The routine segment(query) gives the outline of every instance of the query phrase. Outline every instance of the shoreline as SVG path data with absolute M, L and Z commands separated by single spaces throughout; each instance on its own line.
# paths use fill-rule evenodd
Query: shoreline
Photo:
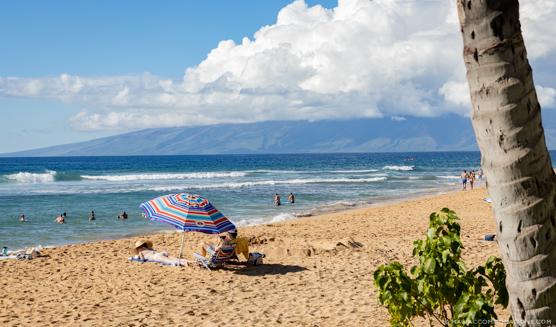
M 365 208 L 358 208 L 277 223 L 240 228 L 240 236 L 252 238 L 251 252 L 260 252 L 266 255 L 262 266 L 230 265 L 224 269 L 210 271 L 196 266 L 172 267 L 126 261 L 136 240 L 148 238 L 153 241 L 156 250 L 165 250 L 174 255 L 179 252 L 179 233 L 160 233 L 44 249 L 45 257 L 26 261 L 0 260 L 1 285 L 0 290 L 0 324 L 10 326 L 103 325 L 107 326 L 128 325 L 132 326 L 173 324 L 211 326 L 221 324 L 232 326 L 335 326 L 339 325 L 376 326 L 388 324 L 387 311 L 377 303 L 377 295 L 372 284 L 372 272 L 381 264 L 398 261 L 408 268 L 416 262 L 411 255 L 414 240 L 424 238 L 428 224 L 428 215 L 446 206 L 456 211 L 461 220 L 464 261 L 471 267 L 484 262 L 488 256 L 499 253 L 496 242 L 480 242 L 479 237 L 495 230 L 495 224 L 489 204 L 484 201 L 486 189 L 478 189 L 471 191 L 457 191 Z M 200 242 L 211 240 L 213 236 L 189 232 L 185 238 L 185 258 L 191 259 Z M 218 315 L 214 314 L 214 304 L 218 304 Z
M 282 213 L 266 218 L 261 218 L 261 222 L 242 224 L 236 224 L 237 228 L 241 229 L 272 224 L 276 224 L 294 221 L 301 219 L 318 217 L 324 215 L 335 214 L 339 214 L 353 210 L 366 209 L 388 205 L 393 205 L 408 201 L 435 196 L 443 195 L 461 191 L 458 189 L 449 189 L 445 187 L 411 194 L 405 194 L 395 198 L 388 198 L 382 199 L 376 202 L 370 202 L 362 200 L 352 206 L 335 209 L 333 207 L 327 208 L 323 205 L 312 208 L 307 211 L 303 211 L 295 213 Z M 9 249 L 10 252 L 18 252 L 33 248 L 39 248 L 46 249 L 57 248 L 67 246 L 82 245 L 104 241 L 114 241 L 132 238 L 143 237 L 154 235 L 180 232 L 170 228 L 153 231 L 131 233 L 119 236 L 109 237 L 102 237 L 92 240 L 88 240 L 57 244 L 50 244 L 46 245 L 38 244 L 16 249 Z M 284 214 L 292 217 L 275 221 L 277 217 Z M 480 186 L 475 189 L 484 188 L 484 186 Z M 343 200 L 336 202 L 338 203 L 343 202 Z

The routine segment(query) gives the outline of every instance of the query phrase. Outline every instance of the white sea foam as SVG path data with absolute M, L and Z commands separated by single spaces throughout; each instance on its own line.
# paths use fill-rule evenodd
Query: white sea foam
M 303 179 L 293 179 L 280 181 L 276 181 L 276 184 L 306 184 L 329 183 L 366 183 L 383 181 L 387 179 L 386 177 L 372 177 L 370 178 L 325 178 Z
M 5 176 L 8 180 L 17 182 L 18 183 L 29 183 L 33 184 L 38 183 L 46 183 L 53 182 L 55 179 L 56 171 L 50 171 L 50 170 L 43 173 L 39 173 L 21 172 L 13 174 L 7 175 Z
M 279 214 L 269 218 L 244 219 L 243 219 L 235 223 L 237 224 L 235 225 L 243 227 L 244 226 L 249 226 L 265 224 L 272 223 L 277 223 L 281 222 L 298 218 L 299 217 L 295 215 L 290 213 L 281 213 Z
M 300 171 L 292 170 L 282 170 L 262 169 L 258 169 L 256 170 L 248 170 L 244 172 L 249 173 L 277 173 L 290 174 L 305 173 L 309 173 L 313 171 L 299 170 Z
M 245 182 L 229 183 L 225 183 L 214 185 L 199 185 L 200 187 L 215 188 L 213 187 L 235 188 L 239 188 L 253 186 L 278 185 L 292 185 L 309 184 L 332 183 L 366 183 L 382 181 L 386 180 L 386 177 L 375 177 L 373 178 L 350 179 L 348 178 L 332 178 L 298 179 L 263 181 Z
M 380 171 L 377 169 L 364 169 L 360 170 L 333 170 L 329 172 L 338 173 L 364 173 L 375 172 Z
M 317 174 L 326 173 L 363 173 L 378 172 L 378 169 L 365 169 L 343 170 L 274 170 L 261 169 L 257 170 L 250 170 L 245 172 L 250 173 L 263 173 L 286 174 L 312 174 L 319 173 Z
M 383 167 L 384 170 L 388 170 L 403 171 L 410 171 L 414 170 L 414 166 L 404 166 L 392 165 L 388 165 Z
M 165 191 L 171 191 L 189 189 L 215 189 L 219 188 L 224 189 L 233 189 L 250 187 L 261 186 L 286 185 L 316 184 L 325 183 L 368 183 L 382 181 L 386 180 L 386 177 L 374 177 L 372 178 L 350 179 L 349 178 L 313 179 L 301 179 L 279 180 L 266 180 L 262 181 L 240 182 L 219 183 L 209 184 L 164 186 L 158 187 L 149 187 L 144 190 Z
M 455 179 L 460 179 L 460 177 L 458 176 L 436 176 L 437 178 L 448 179 L 452 179 L 457 180 Z
M 237 177 L 243 177 L 248 174 L 244 172 L 195 172 L 191 173 L 157 173 L 135 174 L 113 175 L 81 175 L 81 178 L 89 180 L 116 181 L 124 181 L 147 180 L 169 180 L 192 179 L 207 179 L 214 178 Z
M 72 185 L 65 185 L 56 187 L 56 184 L 51 184 L 52 187 L 32 190 L 22 188 L 17 190 L 12 187 L 9 190 L 9 194 L 94 194 L 121 193 L 128 193 L 149 191 L 162 192 L 185 192 L 197 190 L 214 189 L 237 189 L 261 186 L 286 185 L 295 185 L 329 183 L 331 184 L 338 183 L 369 183 L 382 181 L 386 180 L 386 177 L 374 177 L 370 178 L 351 179 L 347 178 L 313 179 L 266 180 L 239 182 L 209 183 L 203 184 L 196 183 L 188 184 L 153 185 L 145 184 L 141 185 L 125 184 L 110 185 L 107 187 L 100 187 L 97 185 L 90 185 L 83 183 L 83 185 L 74 184 Z M 2 189 L 0 189 L 0 194 L 2 194 Z

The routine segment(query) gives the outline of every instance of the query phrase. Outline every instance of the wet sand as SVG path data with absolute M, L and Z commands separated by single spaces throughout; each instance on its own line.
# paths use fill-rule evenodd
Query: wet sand
M 382 326 L 388 324 L 388 311 L 379 305 L 371 276 L 377 266 L 396 260 L 407 266 L 415 263 L 411 255 L 414 240 L 425 236 L 429 213 L 448 207 L 456 211 L 461 219 L 464 258 L 469 265 L 481 264 L 498 250 L 495 242 L 482 242 L 477 240 L 485 234 L 494 232 L 495 225 L 490 205 L 483 200 L 487 195 L 484 188 L 472 191 L 460 191 L 363 209 L 357 209 L 273 224 L 242 228 L 239 235 L 252 237 L 254 242 L 250 250 L 266 253 L 265 264 L 261 266 L 231 265 L 224 269 L 210 271 L 197 267 L 171 267 L 148 263 L 129 262 L 130 248 L 138 239 L 151 239 L 157 250 L 165 250 L 175 255 L 179 250 L 180 235 L 176 233 L 163 233 L 141 237 L 45 249 L 47 257 L 26 261 L 0 260 L 0 325 L 5 326 L 320 326 Z M 206 235 L 187 233 L 185 247 L 188 259 L 201 242 L 212 238 Z

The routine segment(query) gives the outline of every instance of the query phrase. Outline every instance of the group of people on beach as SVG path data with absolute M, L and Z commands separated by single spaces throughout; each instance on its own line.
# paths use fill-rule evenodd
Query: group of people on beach
M 475 182 L 476 180 L 482 181 L 483 177 L 483 173 L 481 168 L 477 171 L 473 170 L 468 171 L 464 169 L 460 176 L 462 184 L 462 190 L 467 190 L 467 185 L 469 185 L 471 190 L 473 190 Z
M 277 192 L 274 197 L 274 204 L 275 206 L 279 206 L 282 204 L 281 201 L 280 195 Z M 295 198 L 294 194 L 290 192 L 290 193 L 288 196 L 288 201 L 290 204 L 294 204 L 295 202 Z
M 187 260 L 171 256 L 167 252 L 155 250 L 153 242 L 149 240 L 141 240 L 136 242 L 132 250 L 132 252 L 135 256 L 131 258 L 132 261 L 149 262 L 154 262 L 165 265 L 180 266 L 187 266 L 190 262 Z M 228 253 L 235 255 L 235 241 L 237 237 L 237 229 L 218 235 L 216 242 L 205 242 L 200 245 L 202 256 L 220 256 L 225 255 Z

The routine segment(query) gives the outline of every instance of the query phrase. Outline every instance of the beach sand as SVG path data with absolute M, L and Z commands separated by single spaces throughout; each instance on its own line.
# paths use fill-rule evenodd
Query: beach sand
M 0 325 L 5 326 L 221 326 L 380 326 L 388 324 L 387 310 L 379 305 L 372 280 L 373 271 L 380 265 L 396 260 L 408 266 L 415 263 L 411 255 L 414 240 L 425 236 L 429 213 L 448 207 L 456 211 L 461 219 L 464 258 L 469 265 L 480 265 L 491 255 L 497 255 L 497 243 L 478 241 L 485 234 L 494 232 L 495 225 L 490 206 L 482 199 L 488 196 L 485 189 L 477 189 L 415 199 L 398 203 L 340 212 L 279 223 L 240 229 L 240 236 L 257 236 L 251 250 L 266 253 L 265 265 L 251 267 L 233 265 L 226 269 L 209 271 L 196 267 L 165 267 L 150 263 L 127 262 L 131 247 L 138 239 L 153 239 L 156 249 L 178 254 L 180 235 L 176 233 L 163 233 L 141 237 L 45 249 L 47 257 L 26 261 L 0 260 Z M 201 241 L 209 240 L 210 236 L 188 232 L 185 247 L 188 257 Z M 353 246 L 353 241 L 361 243 L 362 247 Z

